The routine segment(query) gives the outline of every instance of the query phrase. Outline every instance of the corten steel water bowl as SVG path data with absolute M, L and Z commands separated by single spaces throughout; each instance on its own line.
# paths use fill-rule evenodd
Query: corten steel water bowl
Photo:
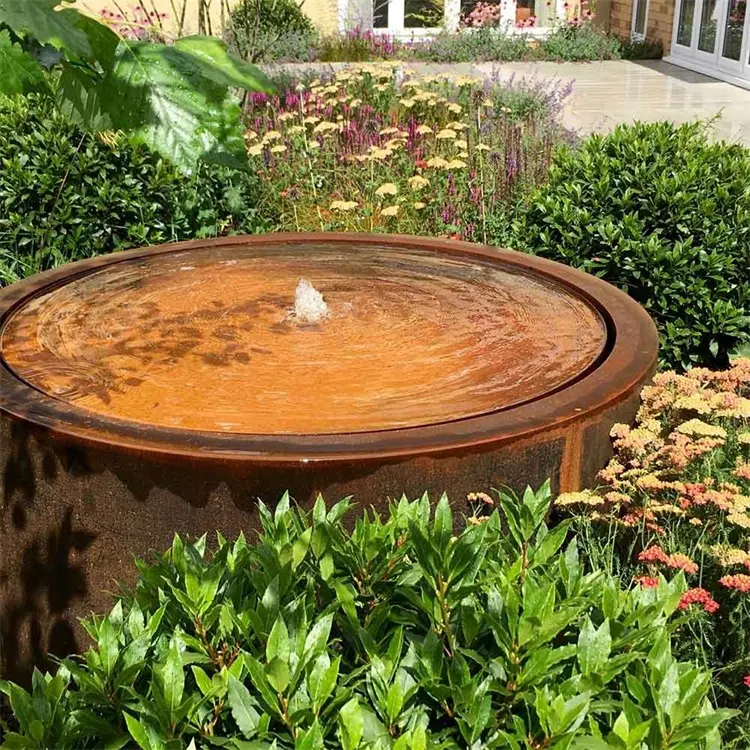
M 6 670 L 23 671 L 47 651 L 66 652 L 78 647 L 75 617 L 107 607 L 114 580 L 133 579 L 132 556 L 167 547 L 175 531 L 195 534 L 216 530 L 230 536 L 257 524 L 256 498 L 273 503 L 287 487 L 299 502 L 308 503 L 319 490 L 332 501 L 351 493 L 362 505 L 384 505 L 388 497 L 447 492 L 462 508 L 467 493 L 501 486 L 539 485 L 550 476 L 556 488 L 569 491 L 591 482 L 608 457 L 610 425 L 634 417 L 640 388 L 655 368 L 658 336 L 648 315 L 626 295 L 597 278 L 542 259 L 453 241 L 365 235 L 279 235 L 190 242 L 124 252 L 80 262 L 29 279 L 0 291 L 0 492 L 2 496 L 2 638 Z M 301 276 L 321 291 L 330 309 L 327 319 L 309 325 L 289 315 Z

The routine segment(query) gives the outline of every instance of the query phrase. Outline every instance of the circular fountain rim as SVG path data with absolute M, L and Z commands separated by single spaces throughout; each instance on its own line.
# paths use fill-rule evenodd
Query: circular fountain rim
M 595 414 L 624 398 L 655 369 L 659 339 L 653 322 L 644 309 L 624 293 L 601 279 L 552 261 L 513 251 L 452 240 L 396 235 L 374 235 L 354 233 L 279 233 L 271 235 L 241 236 L 182 242 L 125 251 L 76 262 L 32 277 L 0 290 L 0 333 L 16 311 L 28 301 L 102 268 L 135 259 L 170 253 L 238 245 L 278 245 L 311 243 L 358 244 L 426 251 L 488 260 L 553 282 L 587 302 L 600 314 L 607 327 L 607 347 L 598 362 L 562 387 L 529 402 L 450 421 L 401 428 L 344 433 L 267 435 L 199 431 L 160 427 L 93 413 L 61 401 L 27 383 L 9 367 L 0 349 L 0 411 L 63 439 L 113 450 L 225 462 L 260 462 L 274 464 L 368 459 L 460 450 L 487 443 L 497 444 L 535 434 L 546 429 L 559 428 L 585 414 Z

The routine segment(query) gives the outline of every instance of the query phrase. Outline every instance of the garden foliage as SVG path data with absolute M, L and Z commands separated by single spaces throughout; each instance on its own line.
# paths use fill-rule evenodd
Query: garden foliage
M 129 247 L 232 233 L 250 233 L 274 229 L 275 208 L 265 201 L 266 190 L 256 175 L 215 165 L 202 165 L 188 178 L 162 157 L 118 134 L 89 135 L 60 115 L 49 96 L 0 98 L 0 287 L 31 274 L 68 262 Z
M 242 0 L 232 8 L 224 34 L 230 51 L 247 61 L 254 62 L 281 60 L 309 61 L 314 58 L 318 41 L 318 37 L 308 16 L 301 10 L 301 6 L 293 0 Z
M 628 584 L 633 578 L 643 587 L 658 586 L 660 574 L 681 571 L 690 583 L 678 607 L 690 616 L 677 632 L 676 649 L 681 656 L 711 667 L 717 679 L 713 694 L 718 702 L 744 709 L 736 725 L 739 747 L 746 748 L 750 742 L 750 359 L 736 360 L 729 370 L 717 371 L 695 368 L 684 375 L 668 372 L 657 375 L 653 385 L 645 388 L 636 426 L 617 425 L 613 430 L 615 457 L 601 474 L 602 490 L 560 495 L 556 507 L 575 511 L 587 555 L 594 566 L 616 571 Z
M 620 125 L 610 135 L 589 137 L 577 149 L 562 149 L 556 154 L 547 180 L 518 215 L 513 232 L 515 247 L 587 270 L 624 289 L 650 312 L 660 329 L 662 362 L 682 368 L 699 363 L 726 366 L 729 353 L 750 337 L 750 149 L 707 139 L 702 124 L 675 125 L 664 123 Z
M 91 618 L 85 626 L 96 645 L 84 657 L 65 659 L 54 677 L 35 673 L 31 695 L 16 685 L 0 682 L 16 717 L 16 731 L 6 735 L 6 747 L 122 747 L 135 741 L 140 748 L 222 747 L 231 748 L 471 748 L 691 749 L 719 747 L 718 728 L 731 712 L 713 709 L 707 698 L 709 679 L 706 671 L 672 657 L 670 631 L 682 592 L 682 581 L 623 590 L 607 574 L 585 572 L 565 523 L 550 532 L 544 520 L 549 510 L 549 488 L 517 498 L 500 493 L 497 509 L 488 497 L 478 502 L 489 515 L 473 516 L 457 535 L 447 498 L 442 498 L 433 511 L 427 498 L 393 504 L 385 519 L 371 513 L 357 520 L 351 533 L 342 523 L 349 501 L 327 508 L 320 498 L 308 514 L 291 508 L 285 496 L 274 511 L 259 507 L 263 531 L 257 543 L 219 539 L 216 551 L 209 554 L 205 538 L 189 543 L 179 538 L 155 564 L 140 563 L 136 590 L 122 596 L 108 616 Z
M 481 240 L 487 236 L 487 218 L 545 179 L 553 144 L 564 135 L 555 117 L 568 91 L 533 81 L 494 82 L 465 76 L 440 75 L 400 79 L 389 66 L 361 66 L 291 87 L 277 96 L 249 94 L 247 107 L 248 149 L 252 162 L 277 192 L 285 226 L 298 230 L 390 231 Z
M 222 41 L 209 36 L 186 36 L 168 44 L 121 37 L 109 26 L 70 7 L 59 8 L 60 0 L 0 0 L 0 94 L 16 94 L 45 89 L 56 96 L 68 116 L 94 130 L 121 130 L 160 153 L 185 171 L 193 170 L 200 159 L 242 159 L 240 107 L 230 92 L 230 88 L 270 90 L 268 81 L 260 71 L 242 60 L 229 56 Z M 58 50 L 55 75 L 47 77 L 38 61 L 27 52 L 30 41 Z

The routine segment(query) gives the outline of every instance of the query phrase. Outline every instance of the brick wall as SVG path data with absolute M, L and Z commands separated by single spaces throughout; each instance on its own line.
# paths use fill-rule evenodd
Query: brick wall
M 672 27 L 676 0 L 648 0 L 646 37 L 650 40 L 660 40 L 664 47 L 664 55 L 670 54 Z M 612 0 L 610 14 L 610 28 L 613 33 L 623 37 L 630 37 L 631 27 L 633 7 L 633 0 Z

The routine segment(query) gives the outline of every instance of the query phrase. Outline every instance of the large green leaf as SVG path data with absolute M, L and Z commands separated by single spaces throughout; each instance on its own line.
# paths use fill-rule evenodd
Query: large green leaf
M 40 65 L 33 59 L 18 45 L 12 43 L 9 32 L 5 30 L 0 30 L 0 93 L 11 94 L 19 94 L 41 89 L 46 86 L 44 72 Z
M 40 42 L 50 44 L 58 49 L 62 49 L 76 56 L 87 57 L 93 53 L 85 32 L 76 26 L 82 14 L 71 8 L 56 10 L 60 0 L 0 0 L 0 23 L 4 23 L 21 36 L 30 35 Z
M 101 88 L 101 107 L 110 118 L 114 128 L 124 130 L 168 158 L 185 171 L 191 171 L 199 160 L 239 157 L 244 151 L 239 104 L 228 93 L 231 65 L 225 49 L 223 62 L 216 45 L 210 43 L 211 57 L 223 72 L 217 72 L 205 57 L 198 55 L 196 50 L 201 47 L 199 39 L 186 38 L 187 50 L 181 45 L 167 45 L 121 40 L 115 54 L 111 70 L 106 75 Z M 263 74 L 242 76 L 239 67 L 232 78 L 233 84 L 249 88 L 262 83 Z
M 239 58 L 228 54 L 226 46 L 222 41 L 214 37 L 196 35 L 182 38 L 175 42 L 174 47 L 202 66 L 202 74 L 217 83 L 229 87 L 236 87 L 270 93 L 273 91 L 273 86 L 267 77 L 256 67 Z

